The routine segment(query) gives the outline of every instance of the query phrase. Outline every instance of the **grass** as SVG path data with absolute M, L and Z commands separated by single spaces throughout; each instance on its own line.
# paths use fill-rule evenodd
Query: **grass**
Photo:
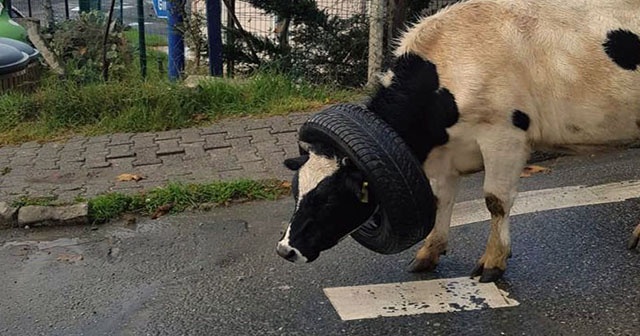
M 164 46 L 168 46 L 168 41 L 166 36 L 161 35 L 157 34 L 153 34 L 145 32 L 145 45 L 149 47 Z M 139 43 L 139 33 L 136 27 L 125 31 L 124 30 L 124 35 L 128 42 L 135 47 L 138 47 Z
M 230 203 L 257 200 L 274 200 L 291 192 L 288 184 L 275 180 L 264 180 L 260 181 L 248 180 L 238 180 L 234 181 L 221 181 L 205 184 L 193 184 L 171 183 L 163 187 L 156 188 L 143 193 L 129 195 L 120 193 L 108 193 L 88 200 L 90 222 L 99 223 L 114 219 L 125 213 L 139 213 L 145 215 L 150 215 L 171 204 L 169 212 L 175 213 L 197 208 L 203 205 L 226 205 Z M 41 205 L 45 206 L 64 205 L 53 198 L 32 198 L 24 197 L 11 204 L 15 207 L 31 205 Z M 75 202 L 86 201 L 77 198 Z
M 135 132 L 158 131 L 205 125 L 224 117 L 251 115 L 282 114 L 290 112 L 316 109 L 326 104 L 354 99 L 360 92 L 295 82 L 283 75 L 273 74 L 260 74 L 244 79 L 211 79 L 194 89 L 160 79 L 161 75 L 152 60 L 164 56 L 150 53 L 149 80 L 145 81 L 135 78 L 130 78 L 119 81 L 81 84 L 52 77 L 45 79 L 35 93 L 7 93 L 0 100 L 0 145 L 15 144 L 30 141 L 55 141 L 74 135 L 85 135 L 90 136 L 118 132 Z

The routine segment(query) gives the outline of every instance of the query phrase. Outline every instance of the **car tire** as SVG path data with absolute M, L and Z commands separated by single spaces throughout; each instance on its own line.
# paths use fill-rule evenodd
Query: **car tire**
M 374 200 L 378 203 L 378 209 L 372 217 L 351 234 L 354 239 L 369 250 L 384 254 L 394 254 L 408 249 L 426 237 L 433 227 L 435 221 L 436 199 L 421 165 L 400 136 L 383 120 L 363 106 L 352 104 L 338 104 L 330 107 L 314 115 L 302 125 L 299 134 L 299 140 L 310 143 L 319 142 L 329 143 L 342 151 L 365 175 Z

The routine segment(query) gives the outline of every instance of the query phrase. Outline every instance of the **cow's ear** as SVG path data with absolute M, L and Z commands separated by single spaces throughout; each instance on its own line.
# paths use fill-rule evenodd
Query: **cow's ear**
M 293 170 L 295 171 L 300 169 L 300 167 L 306 163 L 309 158 L 309 155 L 302 155 L 300 156 L 295 158 L 291 158 L 285 159 L 284 164 L 288 169 Z

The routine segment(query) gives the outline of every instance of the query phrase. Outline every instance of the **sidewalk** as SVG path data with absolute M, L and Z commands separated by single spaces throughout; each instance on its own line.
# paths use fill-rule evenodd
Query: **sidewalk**
M 0 147 L 0 201 L 11 201 L 23 196 L 36 197 L 53 196 L 62 201 L 70 201 L 79 196 L 89 198 L 107 192 L 131 193 L 149 189 L 174 181 L 199 183 L 242 178 L 258 179 L 271 178 L 289 180 L 292 174 L 281 164 L 285 158 L 298 155 L 297 130 L 312 113 L 295 113 L 287 116 L 251 117 L 222 121 L 208 127 L 149 133 L 124 133 L 91 137 L 75 137 L 65 142 L 40 144 L 33 142 L 25 143 L 19 146 Z M 124 173 L 143 175 L 144 179 L 137 181 L 118 182 L 117 176 Z

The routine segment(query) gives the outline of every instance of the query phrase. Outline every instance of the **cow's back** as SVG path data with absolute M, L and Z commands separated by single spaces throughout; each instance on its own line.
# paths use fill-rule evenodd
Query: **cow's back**
M 508 123 L 513 110 L 524 111 L 531 120 L 531 126 L 527 131 L 533 143 L 540 145 L 586 145 L 638 138 L 640 123 L 640 70 L 631 68 L 605 51 L 605 45 L 612 45 L 608 39 L 629 32 L 640 33 L 640 0 L 619 1 L 559 0 L 520 1 L 516 0 L 470 0 L 452 6 L 431 17 L 425 18 L 408 31 L 400 41 L 396 54 L 415 53 L 436 64 L 441 86 L 450 90 L 455 97 L 460 113 L 460 122 L 449 130 L 453 138 L 458 134 L 469 134 L 468 128 L 480 124 Z M 622 53 L 631 51 L 623 48 Z M 621 48 L 614 43 L 613 48 Z

